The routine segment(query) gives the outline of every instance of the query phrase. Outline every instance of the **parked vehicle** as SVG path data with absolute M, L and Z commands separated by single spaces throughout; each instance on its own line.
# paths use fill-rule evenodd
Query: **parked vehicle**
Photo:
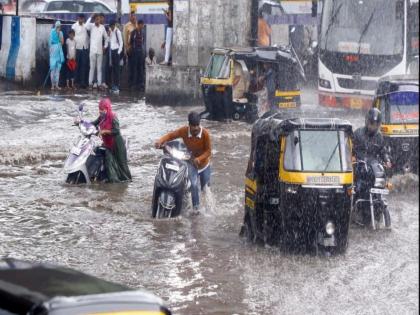
M 99 0 L 85 0 L 81 1 L 81 0 L 76 1 L 68 0 L 46 0 L 43 8 L 41 12 L 44 13 L 103 13 L 105 14 L 114 13 L 116 12 L 115 8 L 114 10 L 105 3 Z
M 386 171 L 380 161 L 375 158 L 356 161 L 355 174 L 355 183 L 353 201 L 353 209 L 355 222 L 365 226 L 371 226 L 373 230 L 377 229 L 382 221 L 386 228 L 391 228 L 391 218 L 388 208 L 388 204 L 385 198 L 389 193 Z
M 252 123 L 258 118 L 258 107 L 257 109 L 258 97 L 255 93 L 262 90 L 263 86 L 258 82 L 258 78 L 264 73 L 264 63 L 270 64 L 275 73 L 276 83 L 275 102 L 281 110 L 300 107 L 301 103 L 301 93 L 298 84 L 300 76 L 304 76 L 296 61 L 291 51 L 286 48 L 267 47 L 269 48 L 245 48 L 241 49 L 231 48 L 215 49 L 212 53 L 209 63 L 206 70 L 201 78 L 201 83 L 205 106 L 206 111 L 202 113 L 203 118 L 214 120 L 232 119 L 237 120 L 245 120 Z M 245 86 L 243 96 L 239 98 L 235 98 L 233 93 L 235 76 L 235 65 L 241 67 Z
M 373 105 L 382 112 L 383 119 L 381 131 L 383 135 L 391 157 L 394 170 L 398 173 L 404 173 L 411 172 L 418 173 L 419 157 L 419 137 L 418 133 L 419 129 L 419 84 L 418 77 L 410 76 L 395 76 L 393 77 L 385 77 L 380 80 Z
M 182 142 L 178 141 L 172 141 L 165 144 L 163 148 L 164 154 L 159 164 L 158 171 L 155 179 L 152 208 L 152 218 L 171 218 L 179 216 L 185 208 L 186 202 L 191 184 L 190 183 L 188 175 L 188 162 L 191 158 L 191 154 Z
M 283 119 L 280 113 L 260 119 L 254 124 L 252 135 L 251 154 L 246 175 L 244 224 L 240 233 L 250 241 L 277 245 L 287 250 L 302 252 L 311 252 L 344 253 L 347 249 L 353 182 L 352 155 L 351 145 L 352 125 L 347 121 L 336 119 Z
M 0 259 L 0 314 L 39 315 L 80 314 L 122 314 L 145 315 L 171 315 L 171 311 L 165 306 L 160 298 L 148 292 L 141 290 L 134 290 L 122 285 L 106 281 L 71 269 L 55 266 L 48 264 L 27 262 L 14 259 Z

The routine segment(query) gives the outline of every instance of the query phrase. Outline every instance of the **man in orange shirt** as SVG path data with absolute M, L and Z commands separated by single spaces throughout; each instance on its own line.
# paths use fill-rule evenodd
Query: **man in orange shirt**
M 266 47 L 270 46 L 272 30 L 270 26 L 264 18 L 261 10 L 259 14 L 258 25 L 258 46 L 261 47 Z
M 192 201 L 194 210 L 198 210 L 200 203 L 199 196 L 198 179 L 200 179 L 201 189 L 202 191 L 206 185 L 210 185 L 211 172 L 210 159 L 212 154 L 210 133 L 205 128 L 201 127 L 200 122 L 201 119 L 199 114 L 195 112 L 191 112 L 188 116 L 189 125 L 180 128 L 167 134 L 155 142 L 155 147 L 160 148 L 167 142 L 181 138 L 188 149 L 192 154 L 192 158 L 191 163 L 188 163 L 189 172 L 189 176 L 191 183 L 191 187 Z

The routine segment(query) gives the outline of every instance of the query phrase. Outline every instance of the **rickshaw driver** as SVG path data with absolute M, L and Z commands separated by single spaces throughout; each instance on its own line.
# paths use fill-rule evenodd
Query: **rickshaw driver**
M 392 166 L 391 162 L 386 150 L 385 146 L 385 142 L 383 136 L 380 131 L 380 129 L 382 122 L 382 114 L 377 108 L 373 108 L 368 111 L 365 121 L 365 126 L 358 129 L 354 132 L 353 145 L 353 151 L 355 156 L 357 160 L 362 160 L 366 157 L 380 157 L 385 164 L 385 167 L 390 169 Z
M 234 64 L 234 71 L 233 92 L 233 101 L 237 101 L 243 98 L 249 84 L 245 78 L 244 73 L 242 66 L 239 62 L 235 61 Z
M 191 183 L 191 191 L 193 208 L 196 213 L 198 212 L 200 204 L 200 200 L 198 184 L 198 180 L 200 180 L 201 190 L 210 185 L 211 171 L 210 159 L 212 154 L 212 148 L 210 135 L 207 129 L 204 128 L 200 125 L 201 119 L 200 115 L 196 112 L 191 112 L 188 116 L 189 125 L 180 128 L 163 136 L 155 142 L 155 146 L 158 150 L 167 142 L 182 138 L 185 145 L 192 154 L 192 159 L 191 163 L 188 163 L 188 172 Z

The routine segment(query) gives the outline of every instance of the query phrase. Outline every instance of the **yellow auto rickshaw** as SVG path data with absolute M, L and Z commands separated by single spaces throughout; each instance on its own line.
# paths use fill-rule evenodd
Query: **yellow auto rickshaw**
M 301 107 L 301 94 L 299 86 L 300 79 L 304 74 L 290 50 L 286 48 L 268 47 L 266 48 L 232 48 L 214 49 L 207 67 L 201 78 L 202 91 L 206 110 L 202 114 L 202 118 L 213 120 L 222 120 L 226 119 L 243 120 L 253 123 L 258 117 L 259 110 L 258 105 L 261 92 L 266 87 L 267 83 L 261 79 L 271 69 L 274 84 L 270 84 L 272 92 L 267 91 L 267 98 L 280 110 Z
M 418 173 L 419 145 L 418 141 L 419 119 L 419 84 L 418 77 L 400 76 L 394 76 L 380 79 L 373 106 L 381 110 L 383 119 L 381 131 L 384 137 L 394 166 L 394 170 L 398 173 L 401 172 L 405 173 L 410 172 Z
M 254 125 L 252 135 L 251 153 L 246 174 L 245 197 L 245 212 L 241 235 L 246 237 L 248 241 L 266 243 L 296 252 L 321 251 L 331 253 L 343 253 L 347 249 L 353 182 L 352 155 L 352 126 L 349 122 L 338 119 L 281 119 L 281 113 L 259 119 Z

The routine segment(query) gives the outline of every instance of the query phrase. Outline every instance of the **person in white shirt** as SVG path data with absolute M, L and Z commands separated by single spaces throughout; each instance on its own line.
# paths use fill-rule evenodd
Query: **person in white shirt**
M 87 30 L 90 31 L 90 55 L 89 53 L 90 60 L 89 83 L 89 87 L 93 88 L 93 82 L 95 71 L 97 72 L 97 87 L 101 87 L 102 83 L 102 62 L 104 49 L 106 49 L 108 45 L 107 34 L 104 26 L 100 24 L 100 19 L 99 15 L 96 15 L 94 20 L 95 22 L 94 24 L 90 23 L 86 26 Z
M 66 40 L 67 56 L 67 75 L 66 82 L 67 88 L 71 89 L 70 88 L 74 89 L 75 88 L 74 83 L 74 78 L 76 67 L 76 61 L 75 63 L 76 55 L 76 42 L 74 38 L 75 36 L 75 32 L 76 31 L 72 30 L 69 32 L 69 36 Z M 71 86 L 70 84 L 71 81 Z
M 120 79 L 120 63 L 124 45 L 123 43 L 123 39 L 121 31 L 116 27 L 116 23 L 113 19 L 110 24 L 110 39 L 111 59 L 112 87 L 112 91 L 117 92 L 119 91 Z
M 87 70 L 89 66 L 89 37 L 85 22 L 85 16 L 82 14 L 80 14 L 77 22 L 72 25 L 72 29 L 75 33 L 76 51 L 76 66 L 75 81 L 78 86 L 82 88 L 86 88 L 88 84 L 88 75 Z

